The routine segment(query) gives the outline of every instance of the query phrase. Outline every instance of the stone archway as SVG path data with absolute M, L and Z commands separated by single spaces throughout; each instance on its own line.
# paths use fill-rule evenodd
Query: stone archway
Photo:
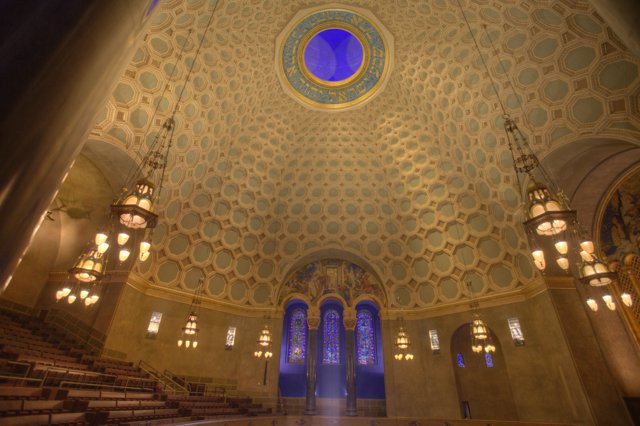
M 496 347 L 496 352 L 491 355 L 491 365 L 485 358 L 485 353 L 477 354 L 471 351 L 470 324 L 466 322 L 454 332 L 451 342 L 451 356 L 461 409 L 461 413 L 465 418 L 511 420 L 518 420 L 518 415 L 512 392 L 507 369 L 501 345 L 496 335 L 490 329 L 491 336 Z

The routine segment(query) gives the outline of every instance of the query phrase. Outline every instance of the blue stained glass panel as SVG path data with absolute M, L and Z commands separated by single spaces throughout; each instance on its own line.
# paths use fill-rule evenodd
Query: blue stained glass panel
M 493 362 L 492 356 L 489 352 L 485 353 L 485 361 L 487 368 L 493 368 L 494 365 Z
M 358 364 L 363 365 L 373 365 L 376 361 L 376 353 L 375 336 L 374 321 L 372 313 L 365 309 L 357 312 L 356 319 L 356 332 L 357 356 Z
M 340 352 L 339 325 L 340 317 L 337 311 L 333 309 L 328 309 L 324 315 L 323 322 L 323 351 L 322 364 L 339 364 L 340 360 Z
M 465 368 L 465 364 L 464 359 L 462 353 L 458 353 L 457 356 L 457 364 L 459 368 Z
M 297 308 L 292 312 L 290 320 L 289 331 L 288 354 L 287 359 L 288 363 L 295 364 L 302 364 L 305 362 L 306 352 L 307 328 L 306 327 L 306 314 L 305 310 L 301 308 Z
M 311 38 L 304 50 L 304 62 L 306 66 L 312 74 L 321 79 L 326 81 L 335 82 L 344 80 L 356 73 L 362 64 L 364 56 L 362 45 L 358 39 L 348 31 L 337 28 L 331 28 L 322 31 Z

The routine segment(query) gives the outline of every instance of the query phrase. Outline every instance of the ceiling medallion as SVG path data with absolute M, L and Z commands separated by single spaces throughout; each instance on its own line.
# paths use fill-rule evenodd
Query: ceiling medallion
M 392 65 L 393 38 L 373 15 L 368 11 L 336 5 L 324 6 L 320 9 L 308 9 L 299 12 L 276 40 L 276 64 L 278 77 L 285 91 L 304 105 L 315 109 L 334 110 L 354 107 L 370 99 L 383 88 Z

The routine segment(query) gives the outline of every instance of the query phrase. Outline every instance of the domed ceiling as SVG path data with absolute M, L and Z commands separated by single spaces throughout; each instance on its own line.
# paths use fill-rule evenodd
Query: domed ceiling
M 283 0 L 224 1 L 220 2 L 177 117 L 176 136 L 153 242 L 152 259 L 135 267 L 132 278 L 158 288 L 176 288 L 191 293 L 201 277 L 205 277 L 207 298 L 246 307 L 264 308 L 275 304 L 279 285 L 290 276 L 306 256 L 337 257 L 347 254 L 374 273 L 386 290 L 391 307 L 425 309 L 462 302 L 471 294 L 462 282 L 471 282 L 475 295 L 514 294 L 540 281 L 528 259 L 520 224 L 519 197 L 504 136 L 499 105 L 455 1 L 343 1 L 342 6 L 362 8 L 377 18 L 394 37 L 393 65 L 386 86 L 374 99 L 357 109 L 324 112 L 307 108 L 291 98 L 281 87 L 275 62 L 277 37 L 301 9 L 322 7 L 322 2 Z M 553 148 L 588 135 L 626 138 L 640 129 L 638 105 L 638 61 L 629 54 L 585 1 L 462 1 L 508 109 L 524 127 L 541 156 Z M 107 103 L 90 137 L 135 153 L 144 143 L 148 128 L 158 128 L 171 111 L 215 2 L 199 0 L 161 2 L 149 31 Z M 186 37 L 188 46 L 175 76 L 170 79 L 171 68 Z M 485 23 L 501 54 L 499 58 L 492 54 L 481 24 Z M 515 83 L 523 109 L 510 89 L 499 60 Z M 156 104 L 160 109 L 150 123 Z

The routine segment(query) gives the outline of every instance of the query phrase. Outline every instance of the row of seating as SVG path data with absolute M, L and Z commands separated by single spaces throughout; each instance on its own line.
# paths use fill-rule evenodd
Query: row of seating
M 117 424 L 128 425 L 185 422 L 219 416 L 255 415 L 266 410 L 245 398 L 227 399 L 221 396 L 173 396 L 161 392 L 157 381 L 131 362 L 100 357 L 83 348 L 52 330 L 44 323 L 23 315 L 8 315 L 0 310 L 0 324 L 2 328 L 0 335 L 0 426 L 60 425 L 77 426 L 105 424 Z

